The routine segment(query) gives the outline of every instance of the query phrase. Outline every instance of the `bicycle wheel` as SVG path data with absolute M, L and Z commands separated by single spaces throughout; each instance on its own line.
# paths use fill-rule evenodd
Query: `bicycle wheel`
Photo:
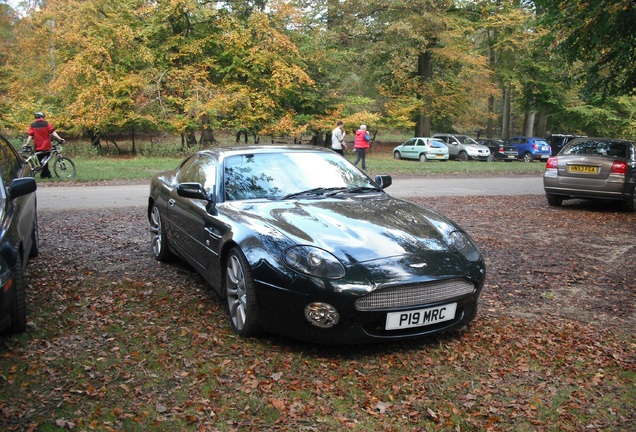
M 71 179 L 75 178 L 76 174 L 76 168 L 74 162 L 68 158 L 64 157 L 58 157 L 54 162 L 54 172 L 58 178 L 67 179 Z

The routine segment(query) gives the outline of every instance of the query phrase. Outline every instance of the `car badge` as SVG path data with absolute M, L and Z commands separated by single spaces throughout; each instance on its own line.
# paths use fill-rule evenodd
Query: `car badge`
M 427 266 L 427 264 L 425 263 L 416 263 L 408 265 L 413 268 L 423 268 Z

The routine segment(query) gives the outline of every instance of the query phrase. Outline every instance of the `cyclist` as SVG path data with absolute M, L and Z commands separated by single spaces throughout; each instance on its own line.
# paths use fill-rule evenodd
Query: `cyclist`
M 52 125 L 46 121 L 44 113 L 40 112 L 34 113 L 35 120 L 28 128 L 27 146 L 33 138 L 34 144 L 34 150 L 41 153 L 36 154 L 41 162 L 44 158 L 48 157 L 52 148 L 51 135 L 61 142 L 65 142 L 57 133 Z M 51 178 L 52 176 L 47 163 L 42 167 L 41 178 Z

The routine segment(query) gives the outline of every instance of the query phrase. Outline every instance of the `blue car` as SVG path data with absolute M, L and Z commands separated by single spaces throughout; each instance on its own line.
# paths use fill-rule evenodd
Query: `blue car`
M 536 137 L 530 137 L 519 136 L 513 137 L 505 141 L 505 146 L 509 145 L 517 148 L 518 152 L 518 158 L 528 163 L 537 160 L 546 161 L 551 155 L 551 147 L 545 139 Z

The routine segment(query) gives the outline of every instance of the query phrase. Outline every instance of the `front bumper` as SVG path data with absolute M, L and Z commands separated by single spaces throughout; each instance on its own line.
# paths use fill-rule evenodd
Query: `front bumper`
M 269 285 L 256 283 L 259 308 L 260 324 L 265 330 L 278 334 L 313 343 L 330 344 L 348 344 L 373 343 L 423 337 L 463 327 L 476 318 L 481 287 L 476 285 L 475 291 L 471 294 L 423 305 L 367 311 L 357 310 L 354 305 L 358 295 L 319 293 L 311 295 Z M 446 305 L 453 303 L 458 304 L 453 320 L 418 327 L 396 330 L 386 330 L 387 313 L 406 312 Z M 311 324 L 304 316 L 305 305 L 317 301 L 328 303 L 336 308 L 340 315 L 340 321 L 333 328 L 319 328 Z

